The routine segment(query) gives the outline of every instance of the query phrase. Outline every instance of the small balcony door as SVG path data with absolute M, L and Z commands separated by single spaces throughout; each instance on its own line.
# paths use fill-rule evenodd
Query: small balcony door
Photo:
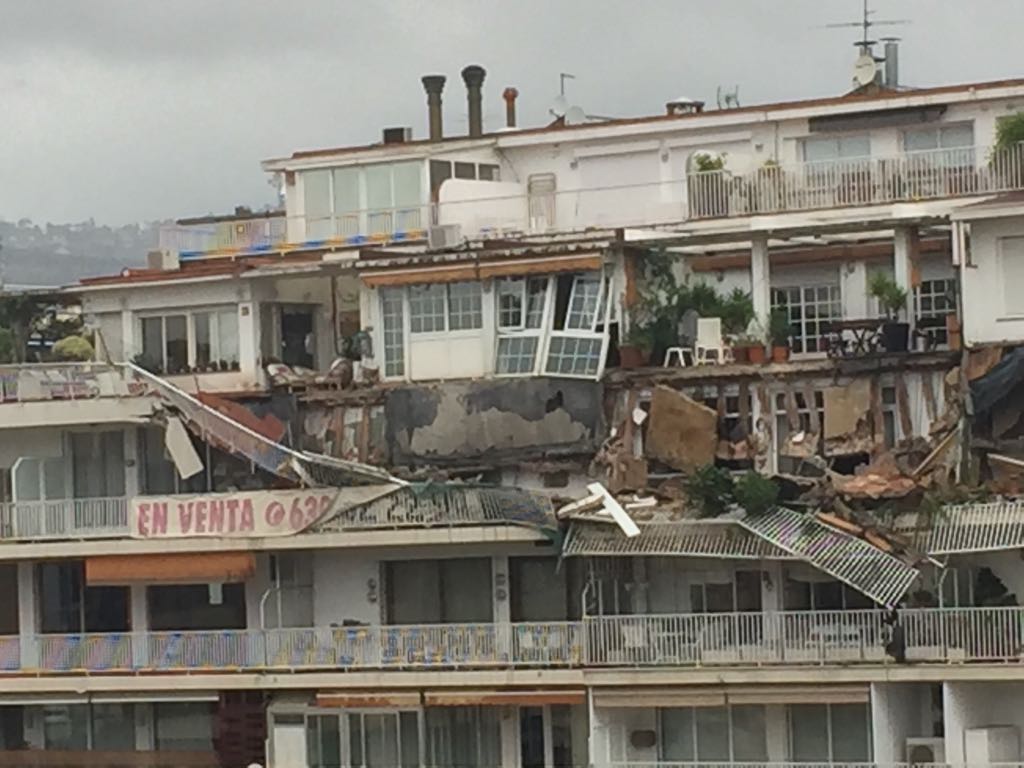
M 585 755 L 573 755 L 572 724 L 572 711 L 569 705 L 545 705 L 519 707 L 519 735 L 520 759 L 519 768 L 570 768 L 575 765 L 585 763 Z

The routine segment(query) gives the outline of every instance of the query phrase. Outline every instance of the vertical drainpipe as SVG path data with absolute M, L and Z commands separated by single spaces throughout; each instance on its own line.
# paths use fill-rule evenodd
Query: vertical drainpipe
M 442 93 L 446 80 L 445 75 L 428 75 L 421 78 L 427 95 L 429 139 L 433 141 L 440 141 L 443 137 L 442 102 Z
M 482 117 L 482 86 L 486 73 L 485 69 L 478 65 L 469 65 L 463 69 L 461 74 L 467 89 L 469 137 L 478 137 L 483 134 Z

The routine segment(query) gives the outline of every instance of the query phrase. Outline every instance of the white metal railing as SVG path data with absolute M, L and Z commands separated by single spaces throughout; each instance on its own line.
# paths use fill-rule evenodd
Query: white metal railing
M 159 249 L 182 253 L 202 253 L 220 251 L 241 251 L 267 249 L 286 241 L 286 221 L 283 215 L 255 215 L 251 218 L 193 224 L 174 224 L 161 226 L 159 234 Z
M 128 504 L 126 497 L 105 497 L 99 498 L 42 500 L 38 501 L 19 501 L 0 504 L 0 541 L 59 539 L 100 538 L 125 536 L 129 535 Z
M 734 174 L 727 170 L 699 172 L 689 175 L 689 218 L 701 219 L 752 215 L 980 195 L 1024 189 L 1024 146 L 1018 145 L 1005 150 L 971 147 L 918 151 L 892 156 L 765 166 L 750 173 Z
M 576 666 L 583 660 L 581 623 L 575 622 L 543 622 L 539 623 L 396 626 L 351 626 L 289 629 L 198 631 L 37 636 L 38 670 L 54 672 L 128 670 L 189 671 L 247 669 L 394 669 Z M 0 638 L 0 671 L 18 670 L 20 656 L 7 645 L 17 648 L 18 638 Z
M 79 363 L 32 363 L 9 365 L 0 365 L 0 402 L 24 402 L 92 399 L 104 397 L 121 397 L 139 395 L 145 391 L 143 386 L 126 378 L 119 366 L 93 362 Z
M 197 631 L 38 636 L 35 640 L 38 670 L 54 672 L 150 669 L 168 671 L 255 669 L 455 669 L 488 668 L 690 666 L 894 663 L 893 633 L 880 610 L 625 616 L 591 617 L 582 621 L 393 626 L 347 626 L 257 630 Z M 999 608 L 916 609 L 899 612 L 903 651 L 908 661 L 944 663 L 1024 661 L 1024 607 Z M 0 671 L 13 671 L 23 666 L 16 638 L 0 638 Z

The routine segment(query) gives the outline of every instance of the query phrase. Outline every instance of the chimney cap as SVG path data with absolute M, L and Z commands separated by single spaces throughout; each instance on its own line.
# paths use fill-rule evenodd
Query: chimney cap
M 440 93 L 443 89 L 446 82 L 446 76 L 442 74 L 435 74 L 431 75 L 426 75 L 421 78 L 423 86 L 428 93 Z
M 513 101 L 517 98 L 519 94 L 518 90 L 514 87 L 510 86 L 505 88 L 502 94 L 503 99 L 507 102 L 509 101 Z
M 467 87 L 480 87 L 485 79 L 486 71 L 481 65 L 468 65 L 462 70 L 461 74 L 464 82 Z

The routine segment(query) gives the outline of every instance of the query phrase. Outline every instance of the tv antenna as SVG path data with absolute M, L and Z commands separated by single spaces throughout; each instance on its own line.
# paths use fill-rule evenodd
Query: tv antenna
M 739 98 L 739 87 L 737 83 L 731 91 L 724 91 L 721 85 L 718 86 L 716 92 L 716 100 L 719 109 L 734 109 L 740 107 Z
M 904 19 L 888 20 L 876 20 L 872 18 L 877 11 L 869 7 L 869 0 L 863 0 L 862 13 L 862 19 L 855 21 L 826 24 L 824 28 L 860 28 L 862 32 L 861 39 L 853 44 L 860 49 L 862 55 L 873 55 L 872 48 L 877 41 L 871 39 L 871 28 L 881 26 L 900 26 L 910 24 L 909 20 Z
M 566 95 L 566 80 L 572 80 L 576 79 L 576 75 L 569 73 L 561 72 L 559 75 L 559 93 L 555 98 L 549 109 L 550 113 L 557 118 L 565 117 L 567 112 L 571 108 Z

